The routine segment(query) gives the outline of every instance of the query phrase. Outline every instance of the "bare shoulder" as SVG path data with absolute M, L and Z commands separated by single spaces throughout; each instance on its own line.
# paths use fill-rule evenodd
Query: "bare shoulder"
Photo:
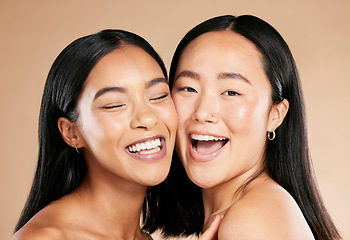
M 44 208 L 40 211 L 34 216 L 20 229 L 13 235 L 12 240 L 39 240 L 43 239 L 48 240 L 54 240 L 59 239 L 63 240 L 66 239 L 65 233 L 64 228 L 65 230 L 66 221 L 69 217 L 64 208 L 62 208 L 66 206 L 58 201 L 50 204 Z
M 26 225 L 19 230 L 12 236 L 12 240 L 58 240 L 58 239 L 62 240 L 66 239 L 62 231 L 58 228 L 50 226 L 45 227 L 33 226 L 31 224 L 27 225 Z
M 311 231 L 301 211 L 292 196 L 279 185 L 271 180 L 269 180 L 251 188 L 244 193 L 243 197 L 231 206 L 226 213 L 224 218 L 221 223 L 218 234 L 220 240 L 231 239 L 267 239 L 271 240 L 276 239 L 314 239 Z

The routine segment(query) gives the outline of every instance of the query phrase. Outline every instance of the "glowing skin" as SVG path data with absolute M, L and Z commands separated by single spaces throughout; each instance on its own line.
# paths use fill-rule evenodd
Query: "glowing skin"
M 177 68 L 172 95 L 179 117 L 179 125 L 177 139 L 177 148 L 188 175 L 193 182 L 203 188 L 209 188 L 228 181 L 236 181 L 240 182 L 261 167 L 267 131 L 274 129 L 269 115 L 273 112 L 271 96 L 271 86 L 263 70 L 261 62 L 261 55 L 254 45 L 243 37 L 230 31 L 205 33 L 191 42 L 185 49 L 182 54 Z M 196 149 L 197 142 L 201 142 L 201 150 Z M 196 141 L 201 139 L 207 141 Z
M 184 50 L 180 58 L 176 72 L 172 95 L 179 117 L 179 121 L 176 147 L 189 178 L 202 189 L 205 218 L 204 231 L 217 215 L 224 216 L 218 231 L 217 239 L 313 239 L 312 233 L 300 209 L 289 193 L 271 179 L 264 170 L 264 154 L 267 138 L 267 132 L 274 130 L 281 124 L 288 111 L 289 104 L 286 99 L 277 104 L 272 103 L 270 83 L 263 70 L 261 53 L 256 49 L 255 45 L 240 35 L 229 31 L 217 31 L 203 34 L 192 41 Z M 261 173 L 244 188 L 239 188 L 257 173 Z
M 91 176 L 113 176 L 128 181 L 148 186 L 158 184 L 165 179 L 169 171 L 174 143 L 177 124 L 177 116 L 170 94 L 169 87 L 157 62 L 142 49 L 134 46 L 127 45 L 103 57 L 92 70 L 85 83 L 84 89 L 78 102 L 79 117 L 78 122 L 79 130 L 84 140 L 84 152 Z
M 177 125 L 177 116 L 173 102 L 169 95 L 170 91 L 167 82 L 159 65 L 151 56 L 142 49 L 135 46 L 125 45 L 101 58 L 92 70 L 86 80 L 77 103 L 78 118 L 76 123 L 63 117 L 59 118 L 57 124 L 63 138 L 70 146 L 79 148 L 85 159 L 73 159 L 79 161 L 85 161 L 87 166 L 86 176 L 80 185 L 72 192 L 46 206 L 16 233 L 15 239 L 77 239 L 108 239 L 131 239 L 144 240 L 148 238 L 140 229 L 140 216 L 148 186 L 159 184 L 166 178 L 170 167 Z

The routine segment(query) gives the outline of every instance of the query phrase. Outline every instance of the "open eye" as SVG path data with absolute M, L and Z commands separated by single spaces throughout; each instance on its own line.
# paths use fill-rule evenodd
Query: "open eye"
M 231 91 L 227 91 L 223 93 L 223 95 L 232 96 L 236 96 L 240 95 L 240 94 L 234 91 L 230 90 Z
M 166 99 L 169 95 L 169 93 L 164 93 L 166 94 L 162 94 L 161 96 L 149 99 L 151 100 L 149 101 L 155 101 L 156 102 Z
M 180 88 L 179 91 L 192 92 L 197 92 L 194 88 L 188 87 L 182 87 L 184 88 Z

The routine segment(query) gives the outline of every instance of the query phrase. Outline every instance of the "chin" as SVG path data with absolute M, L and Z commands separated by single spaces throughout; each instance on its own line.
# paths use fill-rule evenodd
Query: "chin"
M 211 188 L 215 186 L 216 185 L 211 182 L 205 181 L 193 181 L 197 186 L 203 189 L 207 189 Z
M 151 173 L 147 175 L 147 179 L 145 179 L 145 185 L 149 186 L 153 186 L 157 185 L 161 183 L 165 180 L 167 176 L 169 171 L 164 171 L 164 167 L 161 172 Z
M 155 186 L 161 183 L 165 180 L 166 177 L 162 178 L 156 179 L 151 179 L 153 180 L 148 181 L 146 185 L 151 187 L 154 186 Z
M 210 188 L 215 186 L 215 182 L 212 180 L 214 179 L 213 177 L 209 177 L 209 175 L 208 175 L 203 172 L 197 173 L 198 174 L 189 171 L 187 174 L 192 182 L 201 188 L 205 189 Z

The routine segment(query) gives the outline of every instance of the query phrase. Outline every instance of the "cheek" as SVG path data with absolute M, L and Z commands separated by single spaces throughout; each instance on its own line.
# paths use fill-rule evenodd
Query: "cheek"
M 189 109 L 192 104 L 187 103 L 182 99 L 184 98 L 178 97 L 175 93 L 173 96 L 173 100 L 175 105 L 176 111 L 178 115 L 178 125 L 176 139 L 175 149 L 179 155 L 181 160 L 184 161 L 185 159 L 184 151 L 186 151 L 187 145 L 187 136 L 185 136 L 184 126 L 186 121 L 189 117 L 190 113 L 191 110 Z M 183 165 L 186 166 L 186 162 L 183 162 Z
M 110 143 L 114 145 L 116 140 L 118 140 L 122 134 L 126 124 L 124 118 L 120 118 L 116 119 L 115 117 L 110 116 L 106 117 L 98 116 L 92 116 L 85 120 L 82 126 L 82 134 L 84 138 L 88 145 L 92 148 L 99 146 L 105 146 Z
M 227 123 L 231 129 L 239 130 L 254 131 L 254 132 L 259 131 L 265 131 L 267 121 L 268 117 L 268 110 L 265 104 L 258 104 L 253 101 L 251 102 L 247 102 L 243 104 L 239 104 L 225 108 L 224 112 L 229 113 L 225 115 Z
M 178 117 L 173 101 L 169 101 L 169 102 L 163 105 L 156 109 L 156 114 L 158 119 L 160 120 L 167 126 L 171 133 L 175 134 L 176 129 L 178 125 Z
M 226 121 L 230 128 L 241 128 L 244 126 L 249 125 L 251 124 L 247 124 L 252 120 L 253 111 L 251 107 L 247 104 L 241 105 L 242 104 L 238 104 L 234 105 L 226 105 L 223 112 L 227 113 L 224 116 L 226 120 Z
M 87 93 L 85 93 L 80 101 L 78 110 L 79 108 L 78 125 L 80 126 L 80 130 L 84 138 L 85 142 L 89 142 L 96 138 L 99 139 L 103 138 L 105 134 L 104 131 L 103 124 L 101 123 L 103 120 L 100 116 L 96 115 L 96 111 L 93 110 L 91 106 L 92 102 L 91 98 L 92 94 L 89 94 L 87 90 Z
M 190 117 L 191 113 L 191 106 L 193 106 L 193 104 L 188 101 L 184 101 L 182 98 L 178 97 L 175 95 L 173 98 L 173 99 L 178 117 L 179 127 L 180 128 L 182 127 L 184 122 Z
M 81 111 L 81 112 L 78 119 L 82 134 L 84 137 L 86 142 L 89 142 L 89 139 L 94 138 L 99 138 L 97 139 L 103 138 L 105 133 L 104 132 L 103 125 L 105 124 L 102 124 L 100 119 L 93 115 L 91 111 L 87 112 L 88 111 Z

